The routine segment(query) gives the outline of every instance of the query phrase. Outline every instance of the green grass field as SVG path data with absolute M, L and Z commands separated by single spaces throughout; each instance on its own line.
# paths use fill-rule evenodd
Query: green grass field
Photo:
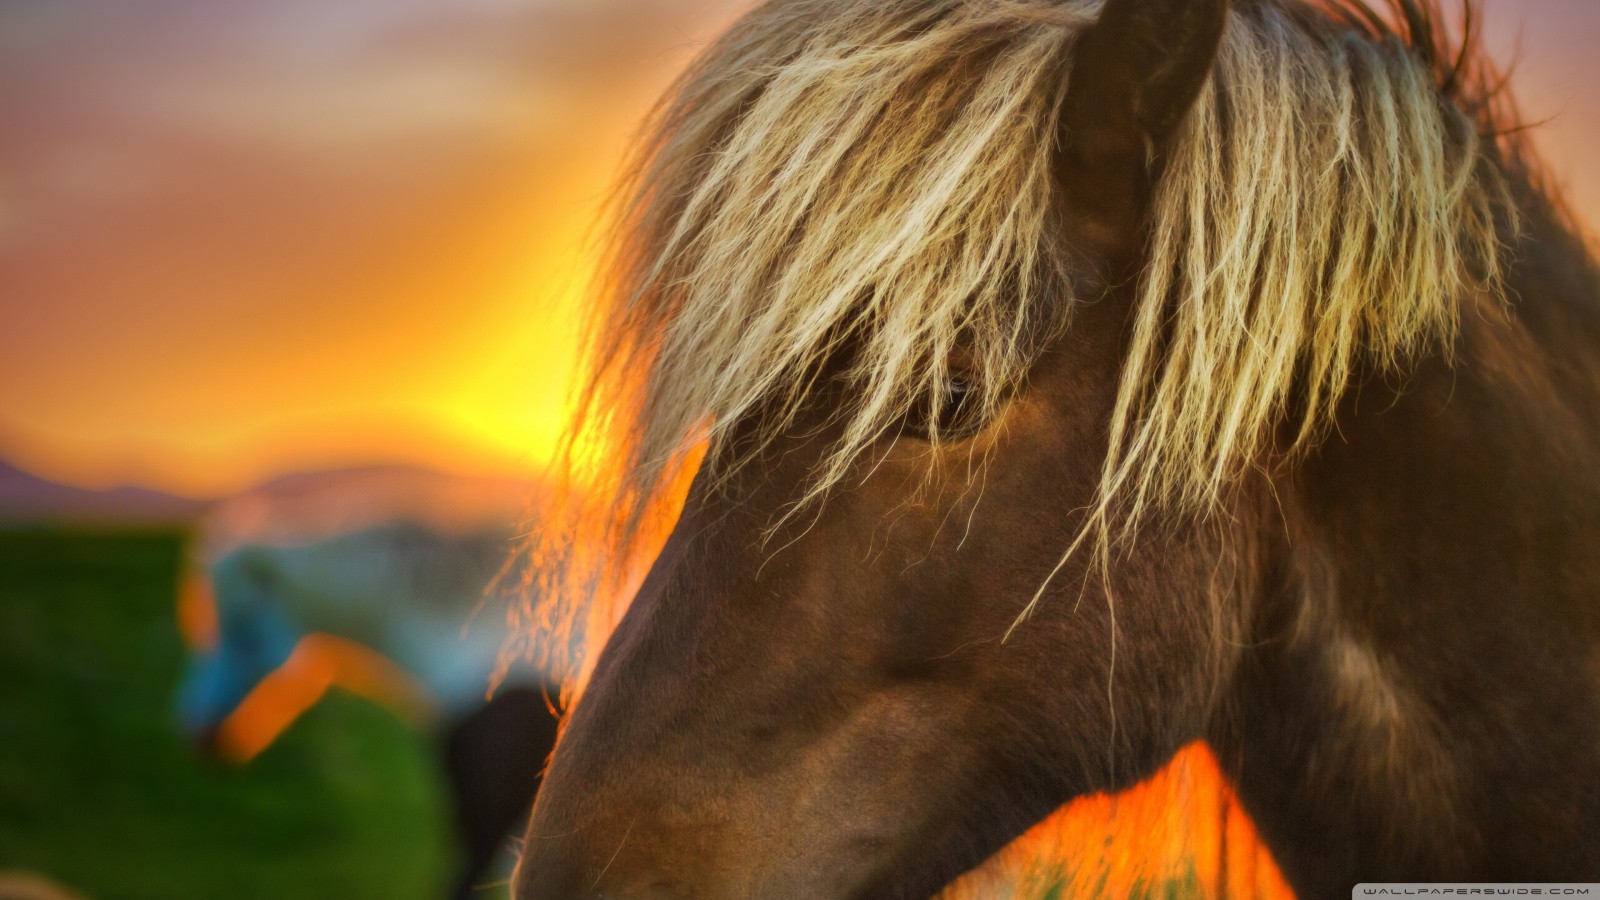
M 388 714 L 353 697 L 329 696 L 250 766 L 240 769 L 206 761 L 189 750 L 171 725 L 170 700 L 185 654 L 173 620 L 174 593 L 182 547 L 180 535 L 0 531 L 0 868 L 37 872 L 91 898 L 153 900 L 287 898 L 435 898 L 443 896 L 451 862 L 446 810 L 429 748 Z

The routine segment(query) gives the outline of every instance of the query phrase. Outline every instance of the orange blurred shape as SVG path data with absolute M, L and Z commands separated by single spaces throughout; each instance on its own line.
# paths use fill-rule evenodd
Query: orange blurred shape
M 285 663 L 262 679 L 223 722 L 216 735 L 216 749 L 222 757 L 238 763 L 247 763 L 267 747 L 304 712 L 319 701 L 330 687 L 337 686 L 387 707 L 414 721 L 425 717 L 432 704 L 426 690 L 389 659 L 359 643 L 325 633 L 312 633 L 302 637 Z
M 208 652 L 215 649 L 219 640 L 219 625 L 215 599 L 208 579 L 202 571 L 191 569 L 184 576 L 178 592 L 176 616 L 178 630 L 186 645 L 193 651 Z
M 1197 742 L 1182 749 L 1164 769 L 1145 781 L 1119 794 L 1090 794 L 1067 805 L 1023 835 L 984 866 L 959 880 L 943 894 L 944 900 L 973 900 L 996 896 L 1125 897 L 1168 896 L 1170 888 L 1181 896 L 1265 900 L 1290 900 L 1294 897 L 1206 745 Z

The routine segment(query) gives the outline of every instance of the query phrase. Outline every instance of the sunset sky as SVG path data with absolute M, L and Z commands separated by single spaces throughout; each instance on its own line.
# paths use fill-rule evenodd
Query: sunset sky
M 738 0 L 158 0 L 133 4 L 64 1 L 0 6 L 0 310 L 0 458 L 51 478 L 94 487 L 131 481 L 194 495 L 227 492 L 282 472 L 372 462 L 413 462 L 461 472 L 505 472 L 539 465 L 549 454 L 573 371 L 571 325 L 587 269 L 589 225 L 632 125 L 695 46 L 729 17 Z M 1600 221 L 1600 3 L 1593 0 L 1487 0 L 1492 48 L 1505 60 L 1521 40 L 1518 94 L 1531 118 L 1545 121 L 1536 138 L 1585 219 Z

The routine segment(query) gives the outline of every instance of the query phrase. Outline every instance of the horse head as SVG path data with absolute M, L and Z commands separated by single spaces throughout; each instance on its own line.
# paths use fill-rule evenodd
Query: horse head
M 927 897 L 1071 798 L 1132 786 L 1192 741 L 1268 747 L 1233 726 L 1282 677 L 1325 686 L 1305 720 L 1252 719 L 1281 738 L 1286 766 L 1327 758 L 1299 733 L 1316 714 L 1348 725 L 1338 753 L 1378 753 L 1351 782 L 1379 793 L 1386 773 L 1419 772 L 1399 795 L 1453 794 L 1418 690 L 1357 630 L 1313 614 L 1334 550 L 1298 518 L 1318 502 L 1359 504 L 1359 473 L 1297 494 L 1300 477 L 1360 385 L 1449 354 L 1463 297 L 1496 297 L 1511 217 L 1503 160 L 1464 69 L 1427 40 L 1426 6 L 1407 3 L 1410 44 L 1358 4 L 1149 0 L 1090 3 L 779 0 L 753 10 L 707 52 L 662 110 L 627 207 L 617 292 L 600 327 L 598 366 L 626 383 L 612 416 L 636 423 L 618 515 L 626 528 L 697 437 L 710 447 L 667 543 L 600 654 L 547 773 L 516 882 L 520 897 Z M 1310 656 L 1266 664 L 1257 649 L 1324 627 Z M 1379 832 L 1351 819 L 1324 832 L 1355 847 Z M 1299 861 L 1297 887 L 1315 888 L 1320 863 Z M 1267 822 L 1269 840 L 1299 828 L 1288 814 Z

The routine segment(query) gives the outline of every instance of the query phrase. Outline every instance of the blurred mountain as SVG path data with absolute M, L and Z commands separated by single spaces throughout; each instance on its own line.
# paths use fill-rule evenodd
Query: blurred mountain
M 409 522 L 446 534 L 464 534 L 487 527 L 515 528 L 543 491 L 536 480 L 504 477 L 457 475 L 420 467 L 394 465 L 344 468 L 284 475 L 229 497 L 206 499 L 182 497 L 136 486 L 94 490 L 58 484 L 0 461 L 0 523 L 129 524 L 194 525 L 208 549 L 222 551 L 241 542 L 299 543 L 398 522 Z
M 211 504 L 199 522 L 201 559 L 212 559 L 244 543 L 281 545 L 313 542 L 378 527 L 407 522 L 443 535 L 465 535 L 488 529 L 502 529 L 509 535 L 524 519 L 531 504 L 546 492 L 535 479 L 457 475 L 414 466 L 386 465 L 298 473 L 280 477 Z
M 427 522 L 441 528 L 474 528 L 482 518 L 517 518 L 537 486 L 536 480 L 524 478 L 456 475 L 418 466 L 400 465 L 376 465 L 294 473 L 275 478 L 220 502 L 219 506 L 269 503 L 283 510 L 294 509 L 304 516 L 349 519 L 354 526 L 356 519 L 408 519 Z M 331 531 L 351 530 L 329 522 Z
M 95 524 L 176 524 L 192 522 L 209 506 L 208 501 L 176 496 L 139 487 L 126 486 L 105 490 L 91 490 L 58 484 L 0 462 L 0 522 Z

